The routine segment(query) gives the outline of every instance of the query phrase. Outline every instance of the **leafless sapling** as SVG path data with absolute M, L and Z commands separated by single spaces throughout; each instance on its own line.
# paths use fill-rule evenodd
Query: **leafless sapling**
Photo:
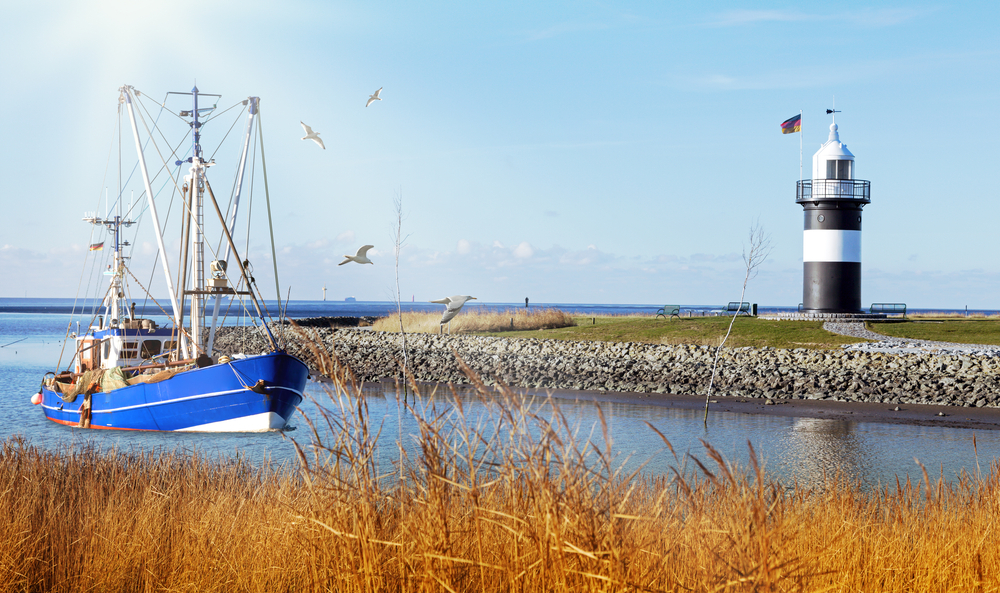
M 742 286 L 738 309 L 733 315 L 725 335 L 716 350 L 712 368 L 712 373 L 705 400 L 704 423 L 707 425 L 709 403 L 717 372 L 721 351 L 731 333 L 736 319 L 742 306 L 748 284 L 757 274 L 759 266 L 766 260 L 772 248 L 770 235 L 764 231 L 758 220 L 751 225 L 748 235 L 748 240 L 743 247 L 743 260 L 745 264 L 745 275 Z

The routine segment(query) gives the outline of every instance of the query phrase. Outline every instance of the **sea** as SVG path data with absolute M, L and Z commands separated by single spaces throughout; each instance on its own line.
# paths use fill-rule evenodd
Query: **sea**
M 606 421 L 617 462 L 650 475 L 671 472 L 671 468 L 690 467 L 690 455 L 706 460 L 705 441 L 720 451 L 730 463 L 748 468 L 750 443 L 768 471 L 787 483 L 816 484 L 835 474 L 870 487 L 895 483 L 895 479 L 922 479 L 921 463 L 933 476 L 955 481 L 964 473 L 985 472 L 1000 455 L 1000 430 L 980 430 L 718 412 L 711 412 L 706 425 L 700 412 L 664 408 L 636 403 L 593 403 L 559 398 L 557 405 L 579 438 L 594 439 L 601 434 L 601 415 Z M 218 459 L 242 459 L 255 465 L 296 465 L 295 440 L 307 451 L 315 445 L 306 417 L 317 419 L 325 412 L 338 414 L 338 400 L 325 383 L 309 382 L 301 409 L 283 431 L 228 434 L 84 430 L 52 423 L 30 401 L 45 373 L 67 365 L 73 348 L 63 348 L 64 337 L 97 313 L 94 303 L 60 299 L 0 298 L 0 443 L 19 436 L 37 447 L 64 451 L 82 447 L 136 451 L 192 453 Z M 414 455 L 417 451 L 418 420 L 405 413 L 394 386 L 381 383 L 366 386 L 362 394 L 379 433 L 380 455 L 388 467 L 401 447 Z M 293 301 L 281 304 L 289 318 L 383 316 L 396 312 L 395 302 Z M 432 393 L 423 393 L 416 406 L 455 412 L 455 398 L 461 399 L 463 413 L 489 433 L 493 408 L 472 394 L 441 386 Z M 578 315 L 652 314 L 662 305 L 556 304 L 530 303 L 531 308 L 553 307 Z M 166 322 L 166 314 L 154 303 L 137 303 L 137 314 Z M 553 412 L 544 392 L 532 393 L 533 404 L 542 417 Z M 245 312 L 230 311 L 222 317 L 226 325 L 250 324 Z M 400 303 L 406 311 L 439 311 L 442 306 L 426 303 Z M 472 303 L 474 307 L 502 310 L 523 307 L 525 303 Z M 647 422 L 668 438 L 674 450 L 672 454 Z M 759 307 L 759 312 L 794 311 L 795 307 Z M 716 307 L 691 305 L 683 309 L 709 311 Z M 994 315 L 998 311 L 976 310 L 968 313 Z M 279 304 L 269 301 L 266 305 L 274 314 Z M 933 311 L 965 314 L 958 309 Z

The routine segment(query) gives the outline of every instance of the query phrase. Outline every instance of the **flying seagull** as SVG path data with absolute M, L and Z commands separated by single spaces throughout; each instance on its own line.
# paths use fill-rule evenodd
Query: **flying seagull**
M 381 101 L 380 94 L 381 91 L 383 87 L 380 87 L 374 94 L 370 95 L 370 96 L 366 104 L 366 108 L 367 107 L 373 103 L 371 102 L 377 101 L 375 100 Z
M 343 265 L 352 261 L 361 264 L 374 264 L 367 256 L 367 251 L 374 247 L 373 245 L 365 245 L 359 248 L 356 255 L 345 255 L 345 260 L 337 265 Z
M 320 132 L 314 132 L 310 126 L 300 121 L 300 125 L 301 124 L 306 134 L 301 140 L 306 140 L 310 139 L 316 142 L 321 148 L 325 149 L 325 146 L 322 140 L 319 136 Z
M 477 299 L 475 297 L 464 295 L 454 295 L 456 296 L 446 297 L 442 299 L 430 301 L 428 302 L 447 305 L 445 311 L 440 322 L 439 333 L 442 333 L 444 324 L 449 322 L 449 334 L 450 332 L 450 322 L 461 310 L 464 305 L 467 301 Z

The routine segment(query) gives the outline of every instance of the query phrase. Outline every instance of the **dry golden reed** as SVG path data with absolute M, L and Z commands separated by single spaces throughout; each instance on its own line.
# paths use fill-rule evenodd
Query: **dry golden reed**
M 912 319 L 957 319 L 961 318 L 980 319 L 993 319 L 1000 318 L 1000 315 L 993 313 L 975 312 L 967 314 L 963 312 L 936 312 L 928 311 L 919 313 L 907 313 L 906 317 Z
M 567 327 L 575 324 L 572 316 L 558 309 L 551 308 L 531 309 L 512 309 L 501 311 L 486 310 L 473 307 L 466 307 L 450 322 L 452 333 L 520 331 Z M 439 333 L 441 313 L 404 312 L 402 316 L 404 331 L 408 333 Z M 399 316 L 394 315 L 376 320 L 371 327 L 376 331 L 398 332 L 400 328 Z M 446 323 L 444 332 L 448 331 Z
M 749 469 L 733 468 L 707 443 L 700 458 L 677 459 L 669 475 L 647 476 L 619 465 L 604 418 L 592 431 L 572 426 L 552 402 L 530 402 L 505 389 L 497 391 L 476 383 L 487 415 L 466 416 L 464 399 L 420 397 L 408 409 L 418 420 L 417 448 L 408 455 L 377 448 L 379 439 L 393 443 L 398 436 L 383 434 L 356 387 L 341 374 L 297 447 L 299 466 L 279 471 L 249 466 L 241 461 L 208 461 L 194 454 L 42 450 L 15 438 L 0 447 L 0 589 L 8 591 L 996 591 L 1000 586 L 1000 539 L 995 525 L 1000 512 L 1000 465 L 993 464 L 984 477 L 967 475 L 955 482 L 925 479 L 868 490 L 833 478 L 819 488 L 783 485 L 764 474 L 751 447 Z

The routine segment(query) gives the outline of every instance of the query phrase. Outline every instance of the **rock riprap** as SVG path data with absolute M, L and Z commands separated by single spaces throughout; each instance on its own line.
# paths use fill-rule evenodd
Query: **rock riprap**
M 715 393 L 750 398 L 829 399 L 868 402 L 933 404 L 982 407 L 1000 405 L 1000 356 L 996 351 L 960 352 L 886 352 L 855 349 L 811 350 L 764 348 L 724 348 L 721 354 Z M 469 383 L 458 358 L 490 385 L 500 381 L 515 387 L 575 389 L 674 394 L 704 394 L 710 381 L 714 349 L 706 346 L 525 339 L 460 335 L 406 334 L 410 371 L 419 381 Z M 287 350 L 318 369 L 317 355 L 333 356 L 363 381 L 399 376 L 402 342 L 400 334 L 348 328 L 306 327 L 295 332 L 286 327 Z M 226 327 L 219 329 L 214 348 L 221 354 L 258 353 L 267 349 L 259 329 Z M 275 335 L 282 330 L 274 325 Z

